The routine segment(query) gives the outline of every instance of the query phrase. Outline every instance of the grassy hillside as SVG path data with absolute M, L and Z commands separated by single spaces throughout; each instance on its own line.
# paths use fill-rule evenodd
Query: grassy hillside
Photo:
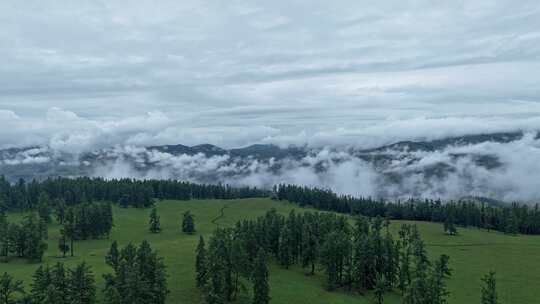
M 241 200 L 222 201 L 218 200 L 176 201 L 159 202 L 157 206 L 161 218 L 162 234 L 149 234 L 147 226 L 149 210 L 114 208 L 115 224 L 110 240 L 101 240 L 77 242 L 75 248 L 76 257 L 64 259 L 57 257 L 58 225 L 52 224 L 49 228 L 49 249 L 45 256 L 44 263 L 53 264 L 60 260 L 71 266 L 85 259 L 92 266 L 100 289 L 104 286 L 100 275 L 111 271 L 105 264 L 104 257 L 112 240 L 116 240 L 122 245 L 132 242 L 137 243 L 146 238 L 165 260 L 168 269 L 170 294 L 168 303 L 202 303 L 200 293 L 194 286 L 194 250 L 197 244 L 199 233 L 208 236 L 217 225 L 225 226 L 232 225 L 240 219 L 254 218 L 263 214 L 271 208 L 276 208 L 279 212 L 286 213 L 296 207 L 291 204 L 263 199 L 247 199 Z M 454 275 L 448 283 L 452 295 L 450 303 L 479 303 L 480 277 L 491 269 L 497 271 L 499 292 L 502 303 L 536 303 L 540 297 L 540 290 L 528 287 L 533 282 L 540 282 L 540 237 L 530 236 L 509 236 L 498 233 L 482 231 L 477 229 L 460 229 L 460 236 L 452 237 L 443 234 L 441 224 L 425 223 L 417 223 L 431 255 L 435 256 L 444 253 L 450 255 Z M 324 278 L 320 275 L 312 277 L 305 276 L 302 269 L 283 270 L 278 266 L 271 266 L 271 289 L 272 303 L 303 303 L 316 304 L 336 303 L 371 303 L 371 297 L 349 294 L 345 292 L 326 292 L 322 287 Z M 0 264 L 0 271 L 7 271 L 19 279 L 23 279 L 27 285 L 31 282 L 31 275 L 38 266 L 22 260 L 13 259 L 7 264 Z M 180 231 L 181 214 L 189 209 L 195 216 L 198 233 L 192 236 L 184 235 Z M 393 294 L 387 296 L 386 303 L 400 303 L 399 295 Z M 393 222 L 392 229 L 396 232 L 401 222 Z M 212 223 L 221 213 L 222 208 L 224 216 Z M 12 221 L 21 215 L 9 215 Z

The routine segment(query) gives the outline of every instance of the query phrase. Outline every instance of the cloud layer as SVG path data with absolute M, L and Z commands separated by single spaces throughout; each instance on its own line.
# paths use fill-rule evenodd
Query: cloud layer
M 247 185 L 268 188 L 280 183 L 291 183 L 332 189 L 338 193 L 365 196 L 392 198 L 426 197 L 431 198 L 456 199 L 467 196 L 479 196 L 508 201 L 537 202 L 540 198 L 540 192 L 536 181 L 540 179 L 540 140 L 533 134 L 526 134 L 522 139 L 504 143 L 488 141 L 476 144 L 454 145 L 433 151 L 416 151 L 397 149 L 384 150 L 376 152 L 379 159 L 384 158 L 383 162 L 371 161 L 346 151 L 324 149 L 314 150 L 306 156 L 298 159 L 274 159 L 237 158 L 226 155 L 221 155 L 208 157 L 202 154 L 190 155 L 177 155 L 133 147 L 118 147 L 109 153 L 111 161 L 103 162 L 92 174 L 108 178 L 120 178 L 127 177 L 161 179 L 177 179 L 208 183 L 226 183 L 236 185 Z
M 45 144 L 64 151 L 84 151 L 113 145 L 196 144 L 207 142 L 227 147 L 241 146 L 252 143 L 305 144 L 320 146 L 340 144 L 371 146 L 407 139 L 423 139 L 482 132 L 538 129 L 540 124 L 540 6 L 537 1 L 469 1 L 456 1 L 435 4 L 429 1 L 345 1 L 338 4 L 325 1 L 224 2 L 208 1 L 98 1 L 70 3 L 51 1 L 25 2 L 8 0 L 0 2 L 0 38 L 3 42 L 0 54 L 3 63 L 0 67 L 0 147 Z

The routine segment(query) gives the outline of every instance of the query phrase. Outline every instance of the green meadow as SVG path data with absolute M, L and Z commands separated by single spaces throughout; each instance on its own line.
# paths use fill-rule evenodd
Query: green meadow
M 91 265 L 100 291 L 103 286 L 102 275 L 112 271 L 103 260 L 112 240 L 116 240 L 122 246 L 130 242 L 137 243 L 147 239 L 164 259 L 167 266 L 169 289 L 168 303 L 203 303 L 200 292 L 195 288 L 194 275 L 194 251 L 200 235 L 208 237 L 217 225 L 223 227 L 234 225 L 238 220 L 253 218 L 262 215 L 271 208 L 285 214 L 293 209 L 304 210 L 294 205 L 263 198 L 261 199 L 170 201 L 157 202 L 157 207 L 163 231 L 158 234 L 151 234 L 148 230 L 149 209 L 128 209 L 114 208 L 114 218 L 115 226 L 109 239 L 82 241 L 75 243 L 75 257 L 61 258 L 58 248 L 59 226 L 53 223 L 49 227 L 49 246 L 42 263 L 54 264 L 59 261 L 71 266 L 84 260 Z M 502 303 L 522 304 L 537 303 L 540 298 L 540 289 L 535 288 L 540 280 L 540 236 L 513 236 L 471 228 L 459 228 L 459 236 L 448 236 L 443 233 L 442 224 L 417 222 L 431 257 L 435 257 L 443 253 L 449 255 L 453 276 L 447 283 L 451 293 L 450 304 L 480 303 L 481 277 L 491 270 L 497 271 L 499 297 Z M 373 303 L 370 293 L 362 295 L 345 291 L 328 292 L 323 289 L 324 275 L 307 276 L 301 268 L 296 267 L 286 270 L 272 263 L 270 277 L 272 303 L 298 303 L 320 304 Z M 0 263 L 0 271 L 8 273 L 30 285 L 33 272 L 40 265 L 17 259 L 12 259 L 7 263 Z M 197 233 L 193 235 L 185 235 L 180 230 L 182 213 L 191 210 L 195 217 Z M 386 294 L 385 303 L 400 303 L 399 293 Z M 394 221 L 390 229 L 397 231 L 402 222 Z M 9 214 L 10 220 L 17 220 L 22 214 Z M 238 302 L 247 302 L 245 297 Z

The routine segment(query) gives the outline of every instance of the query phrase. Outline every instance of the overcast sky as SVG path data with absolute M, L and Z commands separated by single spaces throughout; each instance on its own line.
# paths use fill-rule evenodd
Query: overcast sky
M 530 1 L 293 1 L 45 1 L 2 0 L 0 6 L 0 147 L 45 144 L 68 150 L 80 150 L 116 144 L 198 144 L 207 142 L 227 147 L 240 146 L 253 143 L 338 144 L 374 145 L 404 139 L 430 138 L 471 133 L 540 128 L 540 1 Z

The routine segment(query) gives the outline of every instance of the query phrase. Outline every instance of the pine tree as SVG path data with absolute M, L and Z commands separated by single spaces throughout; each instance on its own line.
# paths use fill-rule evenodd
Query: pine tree
M 119 253 L 117 241 L 113 241 L 109 250 L 105 258 L 107 264 L 113 268 L 115 270 L 117 270 L 119 265 L 120 258 Z
M 70 247 L 70 253 L 73 258 L 74 254 L 74 242 L 77 233 L 76 222 L 75 214 L 73 208 L 68 208 L 64 219 L 64 230 L 67 237 L 69 238 L 70 242 L 69 249 Z
M 47 291 L 46 298 L 48 298 L 47 304 L 48 303 L 63 304 L 67 304 L 69 300 L 69 291 L 67 274 L 63 263 L 57 263 L 51 270 L 51 281 Z
M 302 266 L 306 267 L 310 266 L 311 268 L 310 274 L 313 275 L 315 274 L 315 265 L 318 259 L 319 246 L 318 239 L 316 234 L 315 229 L 312 224 L 307 224 L 303 226 L 302 239 L 302 243 L 301 247 L 303 248 L 302 253 Z
M 52 284 L 52 274 L 50 269 L 48 265 L 46 266 L 41 266 L 34 272 L 33 277 L 33 281 L 31 285 L 31 297 L 35 303 L 46 303 L 45 301 L 49 292 L 49 288 Z
M 484 283 L 484 286 L 482 286 L 481 294 L 481 303 L 484 304 L 498 304 L 498 297 L 496 289 L 496 284 L 495 271 L 494 273 L 493 271 L 486 275 L 482 278 L 482 282 Z
M 224 229 L 217 229 L 209 242 L 208 253 L 208 276 L 206 300 L 209 304 L 219 304 L 227 302 L 233 291 L 231 278 L 230 276 L 231 268 L 229 251 L 227 247 L 230 237 L 229 231 Z
M 67 237 L 65 231 L 65 229 L 60 229 L 60 235 L 58 244 L 58 248 L 62 254 L 62 257 L 66 258 L 66 253 L 68 252 L 70 247 L 69 248 Z
M 160 222 L 160 218 L 157 213 L 157 209 L 154 207 L 151 212 L 150 216 L 149 225 L 149 229 L 151 233 L 158 233 L 161 231 Z
M 289 226 L 285 225 L 281 230 L 279 241 L 279 245 L 278 258 L 281 265 L 288 269 L 293 262 L 292 243 L 293 242 L 292 237 L 292 232 Z
M 417 304 L 428 303 L 429 299 L 429 290 L 428 273 L 430 265 L 424 243 L 421 239 L 416 226 L 412 226 L 411 237 L 413 253 L 414 266 L 414 270 L 412 273 L 412 279 L 410 284 L 406 288 L 404 295 L 404 304 Z
M 447 289 L 444 280 L 445 279 L 451 276 L 451 270 L 448 265 L 449 263 L 449 256 L 445 255 L 441 255 L 439 259 L 434 263 L 431 273 L 429 281 L 430 289 L 430 303 L 435 304 L 444 304 L 449 303 L 447 299 L 450 294 Z
M 258 253 L 254 264 L 253 283 L 253 304 L 268 304 L 270 301 L 269 290 L 268 273 L 266 253 L 261 248 Z
M 24 255 L 30 259 L 35 260 L 41 262 L 44 253 L 47 248 L 47 244 L 44 239 L 43 232 L 40 228 L 37 217 L 33 213 L 26 216 L 23 221 L 23 226 L 24 246 L 25 250 Z
M 66 210 L 67 208 L 64 200 L 62 199 L 56 199 L 54 205 L 55 203 L 56 211 L 56 217 L 59 224 L 63 225 L 64 223 L 65 216 Z
M 69 269 L 69 279 L 68 283 L 70 295 L 69 297 L 70 301 L 69 304 L 94 304 L 96 301 L 96 291 L 95 280 L 92 272 L 90 267 L 84 261 L 73 269 Z
M 519 230 L 518 223 L 518 218 L 515 212 L 511 211 L 509 212 L 512 213 L 508 215 L 506 219 L 505 229 L 504 232 L 511 235 L 515 235 L 518 234 Z
M 46 223 L 50 223 L 51 221 L 49 201 L 49 197 L 46 193 L 42 192 L 39 196 L 38 205 L 38 212 L 40 219 L 41 219 Z
M 201 288 L 207 284 L 208 277 L 207 258 L 207 252 L 206 252 L 204 240 L 202 236 L 200 236 L 199 243 L 196 250 L 196 266 L 195 264 L 196 272 L 196 287 Z
M 449 211 L 449 213 L 445 220 L 444 225 L 444 232 L 452 236 L 457 235 L 457 230 L 455 226 L 455 221 L 454 217 L 453 212 Z
M 18 280 L 14 280 L 8 273 L 4 272 L 2 276 L 0 276 L 0 304 L 15 304 L 14 294 L 18 293 L 19 294 L 24 294 L 23 282 Z
M 182 230 L 183 232 L 188 234 L 192 234 L 195 232 L 195 228 L 194 217 L 191 213 L 190 211 L 186 211 L 183 215 L 182 226 Z
M 3 257 L 5 263 L 7 261 L 10 249 L 10 243 L 9 238 L 10 240 L 9 231 L 9 226 L 6 215 L 3 211 L 0 211 L 0 257 Z
M 240 277 L 243 276 L 248 278 L 251 272 L 251 264 L 247 252 L 245 248 L 245 241 L 238 237 L 231 241 L 230 245 L 230 260 L 229 264 L 231 269 L 233 292 L 232 299 L 236 299 L 241 287 Z

